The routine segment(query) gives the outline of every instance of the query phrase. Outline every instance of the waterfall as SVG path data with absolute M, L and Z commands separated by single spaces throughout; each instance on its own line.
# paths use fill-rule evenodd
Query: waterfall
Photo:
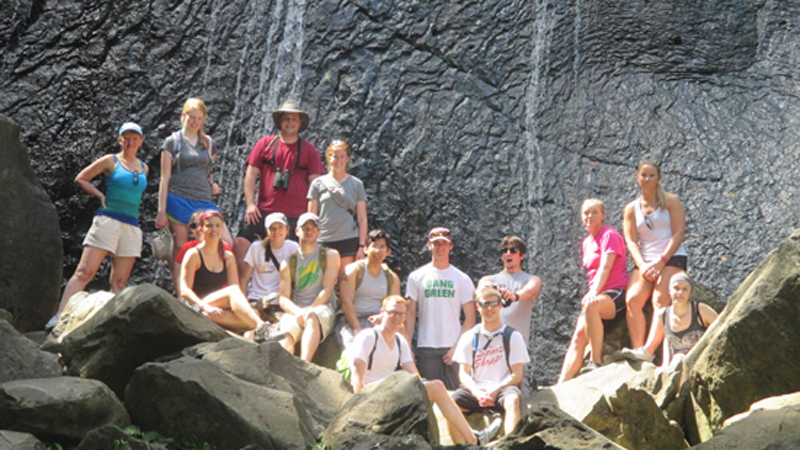
M 264 127 L 267 131 L 273 128 L 271 116 L 271 111 L 278 107 L 283 101 L 290 98 L 299 101 L 302 94 L 299 90 L 301 85 L 302 73 L 302 55 L 304 44 L 304 18 L 306 7 L 306 0 L 278 0 L 274 9 L 268 36 L 267 52 L 262 61 L 262 95 L 265 87 L 267 91 L 266 97 L 261 104 L 261 109 L 265 119 Z M 278 34 L 282 34 L 283 39 L 277 44 L 277 48 L 273 50 L 272 45 Z

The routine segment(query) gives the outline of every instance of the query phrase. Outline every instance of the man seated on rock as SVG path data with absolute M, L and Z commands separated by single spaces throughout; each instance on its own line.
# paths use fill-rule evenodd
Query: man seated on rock
M 502 294 L 494 288 L 484 288 L 477 292 L 476 307 L 481 316 L 481 322 L 459 339 L 453 359 L 460 364 L 459 378 L 461 385 L 452 395 L 456 403 L 465 411 L 491 410 L 505 414 L 504 421 L 504 430 L 507 435 L 512 431 L 520 418 L 520 400 L 521 392 L 518 386 L 522 380 L 523 366 L 530 361 L 524 339 L 519 332 L 503 324 L 500 318 Z
M 400 295 L 400 279 L 384 262 L 391 253 L 391 237 L 386 231 L 379 229 L 369 232 L 366 241 L 366 259 L 358 260 L 346 266 L 339 287 L 341 305 L 344 315 L 338 326 L 340 336 L 345 347 L 349 346 L 360 331 L 371 326 L 369 318 L 376 315 L 380 312 L 383 299 L 389 295 Z M 410 337 L 405 334 L 406 340 L 410 342 Z
M 503 307 L 500 313 L 501 321 L 519 331 L 525 341 L 527 347 L 529 343 L 532 313 L 533 308 L 542 285 L 541 278 L 522 271 L 522 262 L 527 252 L 526 242 L 517 236 L 504 236 L 499 246 L 500 259 L 503 264 L 503 270 L 497 274 L 484 276 L 478 283 L 478 289 L 493 287 L 497 288 L 503 297 Z M 525 395 L 530 391 L 529 380 L 525 373 L 527 369 L 527 364 L 523 369 L 523 380 L 520 387 Z
M 340 257 L 338 251 L 320 246 L 317 242 L 319 234 L 319 217 L 312 213 L 304 213 L 298 219 L 297 233 L 300 247 L 297 252 L 282 262 L 280 272 L 280 306 L 285 312 L 279 321 L 279 331 L 287 333 L 282 343 L 285 349 L 293 355 L 296 342 L 301 342 L 301 358 L 306 361 L 311 361 L 321 341 L 325 339 L 333 329 L 335 314 L 331 301 L 338 275 L 340 263 Z
M 413 360 L 409 344 L 402 333 L 408 307 L 408 301 L 398 295 L 390 295 L 383 300 L 378 323 L 374 328 L 365 328 L 358 334 L 350 347 L 352 354 L 351 383 L 355 392 L 359 392 L 364 386 L 381 381 L 395 371 L 404 370 L 412 374 L 420 376 Z M 437 405 L 448 422 L 451 436 L 455 442 L 475 444 L 486 443 L 499 428 L 501 422 L 498 420 L 478 434 L 471 428 L 456 404 L 448 394 L 441 380 L 423 381 L 429 400 Z

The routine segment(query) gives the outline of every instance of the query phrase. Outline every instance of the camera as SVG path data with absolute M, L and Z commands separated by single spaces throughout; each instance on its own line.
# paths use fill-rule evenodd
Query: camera
M 505 298 L 501 297 L 501 302 L 503 307 L 507 307 L 511 306 L 512 302 L 511 300 L 506 300 Z M 498 291 L 502 293 L 502 289 L 506 288 L 504 287 L 493 283 L 491 287 Z
M 289 190 L 289 184 L 291 175 L 291 171 L 283 171 L 279 168 L 276 168 L 274 177 L 273 182 L 273 188 L 276 189 Z

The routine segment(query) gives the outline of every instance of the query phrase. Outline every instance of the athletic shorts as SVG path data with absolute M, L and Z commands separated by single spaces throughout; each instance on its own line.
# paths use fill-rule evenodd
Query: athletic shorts
M 262 240 L 266 237 L 265 222 L 266 216 L 271 213 L 260 210 L 261 216 L 257 224 L 249 224 L 244 221 L 241 223 L 239 232 L 236 237 L 240 237 L 246 239 L 251 243 L 256 240 Z M 298 241 L 295 229 L 297 225 L 298 217 L 287 217 L 289 223 L 288 227 L 289 231 L 287 238 L 296 242 Z
M 338 251 L 341 257 L 356 256 L 357 252 L 359 248 L 359 240 L 358 236 L 353 238 L 347 239 L 339 241 L 327 242 L 320 242 L 318 243 L 328 248 L 334 249 Z
M 626 311 L 626 289 L 613 289 L 601 292 L 601 294 L 607 295 L 614 301 L 615 309 L 615 317 L 609 320 L 603 319 L 604 322 L 610 322 L 617 319 L 622 315 L 624 316 Z
M 84 240 L 83 245 L 98 248 L 109 252 L 116 257 L 140 257 L 142 245 L 142 231 L 136 226 L 124 223 L 110 217 L 102 215 L 95 215 L 92 225 Z
M 447 390 L 452 390 L 457 389 L 460 384 L 458 374 L 459 364 L 446 365 L 442 358 L 449 350 L 449 348 L 418 348 L 416 352 L 418 370 L 422 378 L 429 380 L 437 379 L 443 381 Z
M 324 340 L 333 330 L 335 315 L 333 308 L 327 304 L 316 306 L 312 308 L 305 308 L 304 317 L 307 322 L 309 314 L 314 313 L 319 319 L 322 330 L 322 336 L 320 341 Z M 280 319 L 279 324 L 279 331 L 291 334 L 296 342 L 300 342 L 302 336 L 303 330 L 297 323 L 296 316 L 285 312 Z
M 674 255 L 669 259 L 665 265 L 679 268 L 685 270 L 687 269 L 688 261 L 688 257 L 685 255 Z M 638 266 L 635 268 L 638 270 Z
M 211 202 L 191 200 L 183 197 L 171 194 L 168 194 L 167 201 L 167 212 L 168 218 L 174 222 L 179 223 L 184 225 L 188 225 L 192 215 L 197 211 L 213 210 L 218 211 L 219 209 L 215 203 Z
M 504 413 L 503 400 L 510 395 L 522 396 L 520 389 L 516 386 L 508 386 L 502 389 L 497 395 L 494 406 L 486 408 L 480 407 L 478 400 L 470 390 L 463 386 L 459 386 L 451 395 L 452 398 L 460 408 L 469 412 L 481 410 L 489 410 L 501 413 Z

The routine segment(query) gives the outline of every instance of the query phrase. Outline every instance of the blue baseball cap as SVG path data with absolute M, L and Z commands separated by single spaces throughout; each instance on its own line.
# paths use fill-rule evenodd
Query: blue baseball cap
M 132 122 L 127 122 L 122 124 L 119 130 L 119 135 L 121 135 L 125 132 L 128 131 L 132 131 L 136 132 L 142 136 L 143 136 L 143 132 L 141 127 L 137 124 Z

